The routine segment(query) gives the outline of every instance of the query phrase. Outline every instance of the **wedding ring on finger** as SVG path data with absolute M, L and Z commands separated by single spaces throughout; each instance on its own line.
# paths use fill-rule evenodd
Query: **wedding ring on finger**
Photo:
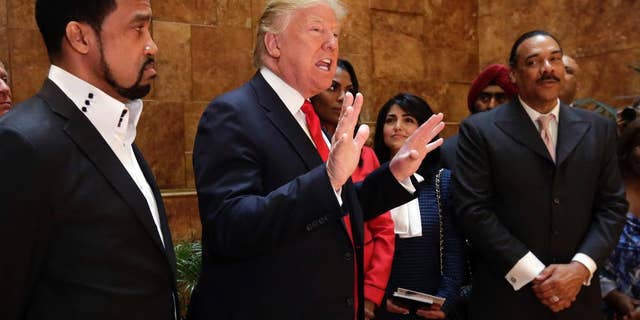
M 558 296 L 554 295 L 550 298 L 550 300 L 552 303 L 556 303 L 561 300 L 560 299 Z

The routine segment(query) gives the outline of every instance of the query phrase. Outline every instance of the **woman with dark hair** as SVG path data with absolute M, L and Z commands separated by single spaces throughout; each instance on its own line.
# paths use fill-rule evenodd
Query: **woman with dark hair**
M 379 313 L 378 319 L 413 319 L 417 316 L 428 319 L 445 319 L 448 312 L 457 300 L 464 275 L 463 238 L 454 224 L 451 206 L 451 192 L 450 188 L 451 174 L 449 170 L 438 168 L 440 154 L 438 148 L 427 155 L 418 171 L 418 180 L 424 180 L 417 189 L 417 199 L 390 211 L 395 224 L 396 246 L 391 275 L 387 289 L 386 310 Z M 411 94 L 403 93 L 395 96 L 382 107 L 377 118 L 374 140 L 375 151 L 381 162 L 387 161 L 395 155 L 408 137 L 434 113 L 424 99 Z M 399 287 L 439 296 L 446 298 L 444 305 L 432 304 L 430 308 L 418 309 L 415 315 L 409 315 L 410 310 L 400 302 L 393 298 L 393 294 Z
M 625 128 L 618 143 L 618 155 L 619 165 L 625 187 L 627 200 L 629 204 L 629 211 L 626 217 L 626 223 L 617 245 L 600 273 L 601 293 L 605 302 L 607 313 L 610 319 L 640 319 L 640 123 L 637 119 Z
M 391 269 L 395 239 L 392 222 L 389 211 L 373 219 L 366 221 L 364 227 L 364 281 L 365 315 L 366 319 L 371 319 L 375 317 L 374 309 L 381 304 Z M 359 90 L 357 78 L 353 67 L 347 60 L 339 59 L 337 69 L 330 88 L 310 99 L 320 119 L 323 130 L 330 139 L 335 131 L 344 97 L 347 91 L 355 95 Z M 380 164 L 373 149 L 365 146 L 362 150 L 359 164 L 352 176 L 353 182 L 358 182 L 364 179 L 368 174 L 376 169 Z

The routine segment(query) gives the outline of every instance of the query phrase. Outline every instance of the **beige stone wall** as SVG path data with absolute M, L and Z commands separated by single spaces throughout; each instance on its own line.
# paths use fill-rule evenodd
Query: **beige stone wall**
M 340 40 L 341 56 L 350 60 L 355 66 L 366 101 L 362 116 L 364 122 L 373 124 L 379 108 L 392 95 L 404 91 L 415 93 L 425 98 L 435 110 L 445 112 L 448 124 L 445 137 L 457 130 L 457 122 L 467 116 L 466 97 L 469 84 L 480 68 L 491 62 L 505 62 L 512 43 L 519 34 L 533 28 L 543 28 L 559 36 L 566 51 L 574 55 L 584 70 L 581 80 L 580 97 L 590 96 L 620 106 L 629 101 L 615 100 L 617 96 L 640 94 L 640 76 L 626 65 L 640 62 L 640 1 L 628 0 L 593 1 L 589 0 L 471 0 L 457 1 L 435 0 L 343 0 L 350 13 L 344 22 Z M 158 76 L 151 93 L 145 100 L 145 109 L 139 128 L 137 141 L 163 189 L 194 188 L 191 152 L 198 120 L 207 103 L 214 97 L 243 83 L 252 76 L 251 57 L 256 21 L 264 5 L 265 0 L 151 0 L 154 13 L 153 33 L 160 49 L 157 59 Z M 40 87 L 48 69 L 48 59 L 33 17 L 34 0 L 0 0 L 0 45 L 0 59 L 5 61 L 11 74 L 14 100 L 21 101 L 34 94 Z M 195 195 L 175 194 L 165 199 L 175 235 L 179 240 L 199 234 Z

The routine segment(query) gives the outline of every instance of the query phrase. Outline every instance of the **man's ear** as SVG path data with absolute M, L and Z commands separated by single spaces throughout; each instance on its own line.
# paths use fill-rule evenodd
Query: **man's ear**
M 511 83 L 516 84 L 517 84 L 517 82 L 516 80 L 514 67 L 511 67 L 509 73 L 509 78 L 511 82 Z
M 279 38 L 278 35 L 270 32 L 266 32 L 264 38 L 264 42 L 267 54 L 273 58 L 279 58 L 280 56 Z
M 67 25 L 65 29 L 65 40 L 72 49 L 81 54 L 86 54 L 89 52 L 92 39 L 93 35 L 93 30 L 88 24 L 81 23 L 74 21 L 70 21 Z

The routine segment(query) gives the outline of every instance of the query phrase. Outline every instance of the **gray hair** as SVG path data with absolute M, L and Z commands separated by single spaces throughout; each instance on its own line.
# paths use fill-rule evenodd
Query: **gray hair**
M 287 25 L 292 14 L 297 10 L 320 4 L 326 4 L 332 8 L 338 20 L 340 20 L 346 15 L 347 11 L 342 5 L 339 0 L 273 0 L 268 2 L 258 23 L 256 41 L 253 53 L 253 65 L 258 69 L 263 66 L 263 57 L 267 51 L 264 42 L 265 34 L 268 32 L 277 34 L 283 32 Z

